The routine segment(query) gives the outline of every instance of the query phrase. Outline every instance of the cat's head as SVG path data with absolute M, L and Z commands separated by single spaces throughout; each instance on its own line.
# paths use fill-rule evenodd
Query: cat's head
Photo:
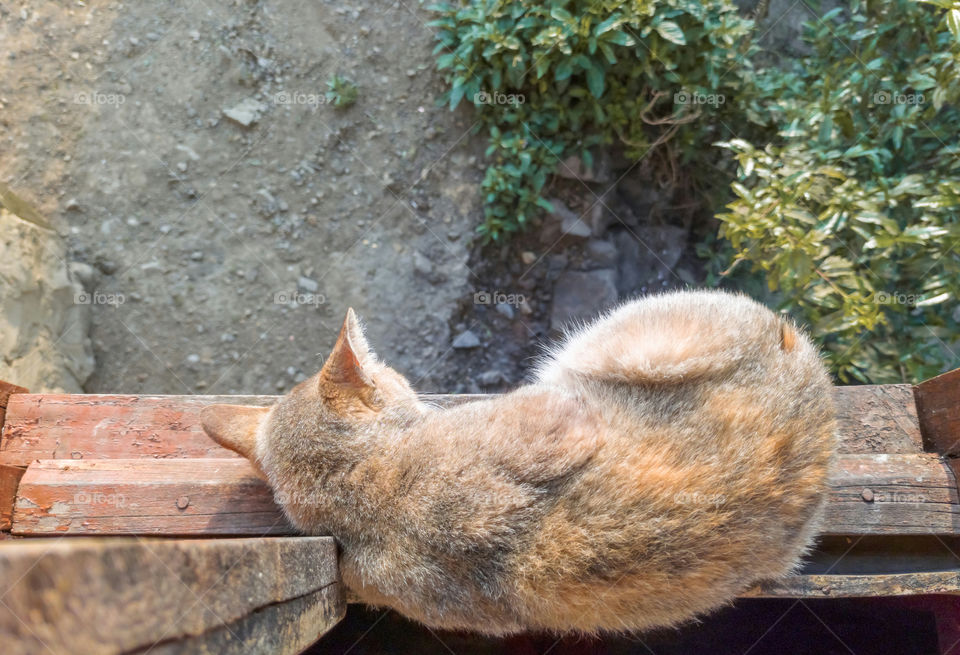
M 321 371 L 295 387 L 273 407 L 252 407 L 232 405 L 211 405 L 201 411 L 202 428 L 217 443 L 246 457 L 273 483 L 277 478 L 277 466 L 289 465 L 298 455 L 304 457 L 327 454 L 331 460 L 344 455 L 351 441 L 375 428 L 386 416 L 423 411 L 414 391 L 404 377 L 378 360 L 370 350 L 355 312 L 349 309 L 335 344 Z

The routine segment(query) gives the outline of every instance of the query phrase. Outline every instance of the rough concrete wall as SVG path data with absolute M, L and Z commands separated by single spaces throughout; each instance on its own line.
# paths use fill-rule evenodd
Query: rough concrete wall
M 59 235 L 20 218 L 7 210 L 0 208 L 0 379 L 24 386 L 34 392 L 49 391 L 82 392 L 82 385 L 94 370 L 94 358 L 89 336 L 89 305 L 83 287 L 70 272 L 66 257 L 66 245 Z

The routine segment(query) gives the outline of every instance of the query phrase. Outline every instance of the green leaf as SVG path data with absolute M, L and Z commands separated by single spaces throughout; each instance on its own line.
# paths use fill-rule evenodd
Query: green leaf
M 959 43 L 960 41 L 960 8 L 954 8 L 947 13 L 946 20 L 948 28 L 950 32 Z
M 607 42 L 622 46 L 631 46 L 636 43 L 635 39 L 630 35 L 624 32 L 610 32 L 605 35 L 604 40 Z
M 594 97 L 599 99 L 604 94 L 605 84 L 605 80 L 604 71 L 598 66 L 591 62 L 586 73 L 587 81 L 590 92 Z
M 623 20 L 620 14 L 615 13 L 598 25 L 594 32 L 594 36 L 600 36 L 617 27 Z
M 686 42 L 684 34 L 679 25 L 672 21 L 663 21 L 654 29 L 665 39 L 679 45 L 686 45 Z
M 561 7 L 556 6 L 551 9 L 550 16 L 556 20 L 566 23 L 574 23 L 575 21 L 574 16 Z

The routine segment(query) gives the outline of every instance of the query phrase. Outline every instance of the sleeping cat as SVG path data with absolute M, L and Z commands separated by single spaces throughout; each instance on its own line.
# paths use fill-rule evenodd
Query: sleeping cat
M 203 429 L 218 443 L 247 457 L 265 475 L 290 521 L 305 534 L 333 535 L 339 544 L 342 579 L 363 602 L 392 608 L 429 626 L 499 635 L 526 630 L 598 632 L 647 629 L 677 624 L 724 604 L 758 581 L 782 576 L 793 570 L 816 534 L 834 446 L 835 425 L 830 382 L 813 344 L 790 324 L 745 296 L 696 290 L 646 297 L 626 304 L 570 335 L 544 358 L 529 384 L 509 393 L 442 409 L 420 400 L 405 378 L 375 358 L 351 309 L 332 352 L 319 373 L 298 385 L 272 408 L 213 405 L 202 412 Z

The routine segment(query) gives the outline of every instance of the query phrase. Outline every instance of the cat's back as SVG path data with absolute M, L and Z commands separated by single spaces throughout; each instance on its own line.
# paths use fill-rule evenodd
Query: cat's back
M 789 323 L 748 298 L 715 292 L 685 292 L 652 297 L 629 303 L 575 334 L 540 369 L 538 385 L 574 390 L 603 415 L 603 445 L 592 464 L 567 492 L 562 504 L 545 519 L 542 534 L 568 560 L 569 570 L 579 572 L 552 593 L 563 596 L 581 584 L 604 592 L 615 612 L 576 607 L 585 625 L 603 625 L 630 616 L 637 627 L 666 624 L 714 606 L 759 580 L 787 573 L 796 563 L 816 532 L 835 443 L 831 384 L 812 342 Z M 552 566 L 534 554 L 549 546 L 544 539 L 533 545 L 526 563 L 538 589 L 557 579 L 539 569 Z M 588 548 L 581 539 L 564 536 L 576 532 L 590 535 Z M 653 605 L 645 601 L 652 595 L 672 601 Z M 571 619 L 565 606 L 557 622 Z

